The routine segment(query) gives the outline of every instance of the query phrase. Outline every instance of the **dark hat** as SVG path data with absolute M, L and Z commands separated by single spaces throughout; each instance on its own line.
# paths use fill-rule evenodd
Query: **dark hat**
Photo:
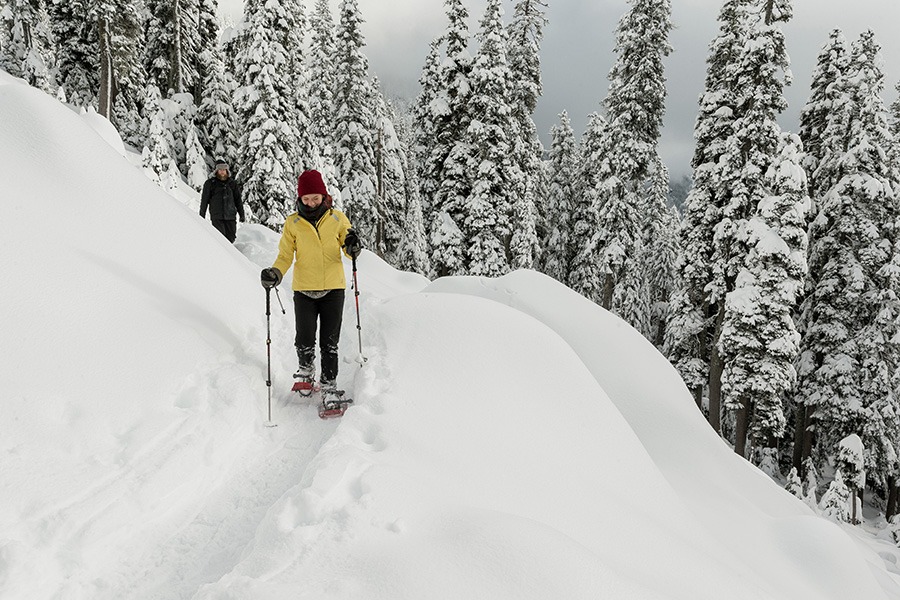
M 229 169 L 229 165 L 224 160 L 220 159 L 218 159 L 215 164 L 215 170 L 227 170 Z
M 329 195 L 320 172 L 316 170 L 306 170 L 299 177 L 297 191 L 299 197 L 310 194 L 320 194 L 324 196 Z

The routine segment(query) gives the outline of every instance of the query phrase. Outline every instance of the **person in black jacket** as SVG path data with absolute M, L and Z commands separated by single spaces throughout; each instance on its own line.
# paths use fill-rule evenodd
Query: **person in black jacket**
M 232 244 L 235 240 L 237 227 L 235 218 L 239 215 L 241 223 L 245 221 L 245 216 L 239 187 L 230 174 L 229 165 L 221 160 L 217 160 L 215 167 L 215 171 L 209 179 L 204 184 L 201 196 L 200 216 L 205 219 L 208 207 L 213 226 L 225 236 Z

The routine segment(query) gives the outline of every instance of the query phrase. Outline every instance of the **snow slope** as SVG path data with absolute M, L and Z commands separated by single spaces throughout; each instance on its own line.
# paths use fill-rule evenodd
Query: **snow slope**
M 896 546 L 823 520 L 732 453 L 706 426 L 675 372 L 657 352 L 623 322 L 550 279 L 521 271 L 496 280 L 451 277 L 433 282 L 394 270 L 366 251 L 359 261 L 364 364 L 360 365 L 352 293 L 346 303 L 340 382 L 357 400 L 341 421 L 319 421 L 312 403 L 286 393 L 295 364 L 290 289 L 281 287 L 287 315 L 272 297 L 273 419 L 277 427 L 267 428 L 265 292 L 258 285 L 258 267 L 272 263 L 278 235 L 257 225 L 242 226 L 234 247 L 190 209 L 162 192 L 129 162 L 94 115 L 78 115 L 41 93 L 0 73 L 0 193 L 2 197 L 0 280 L 0 549 L 0 598 L 278 599 L 283 598 L 444 598 L 789 599 L 900 598 Z

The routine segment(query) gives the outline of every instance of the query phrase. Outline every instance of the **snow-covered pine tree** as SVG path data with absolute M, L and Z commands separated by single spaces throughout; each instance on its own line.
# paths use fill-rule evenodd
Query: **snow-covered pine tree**
M 399 252 L 406 234 L 407 199 L 405 192 L 406 185 L 401 144 L 394 126 L 395 115 L 393 109 L 388 104 L 379 88 L 377 78 L 372 82 L 375 92 L 374 103 L 374 161 L 376 180 L 375 210 L 384 217 L 379 220 L 379 230 L 376 236 L 378 243 L 377 249 L 384 260 L 399 269 Z
M 818 489 L 820 477 L 817 469 L 811 457 L 805 460 L 800 472 L 803 473 L 804 491 L 804 501 L 812 508 L 817 510 L 818 506 Z
M 826 192 L 836 184 L 837 171 L 829 168 L 822 172 L 819 168 L 823 157 L 830 151 L 824 136 L 833 112 L 839 111 L 843 102 L 843 79 L 849 70 L 850 51 L 848 43 L 840 30 L 833 30 L 819 56 L 818 63 L 813 75 L 810 98 L 801 112 L 800 135 L 806 154 L 804 165 L 808 175 L 811 204 L 809 219 L 813 219 L 818 213 L 820 203 Z M 817 398 L 817 392 L 803 383 L 791 399 L 794 418 L 794 436 L 793 465 L 802 470 L 805 456 L 809 456 L 813 434 L 810 425 L 814 404 L 809 403 Z M 809 359 L 812 355 L 802 348 L 800 356 L 805 357 L 798 364 L 799 376 L 803 382 L 813 365 Z M 806 293 L 811 292 L 819 278 L 817 271 L 819 262 L 811 259 Z M 799 317 L 798 328 L 805 341 L 809 341 L 806 330 L 807 320 Z
M 650 313 L 648 317 L 649 323 L 648 339 L 661 350 L 663 350 L 665 333 L 670 312 L 671 297 L 679 286 L 677 264 L 678 258 L 681 254 L 678 236 L 680 218 L 675 207 L 668 208 L 667 201 L 670 192 L 669 171 L 660 159 L 653 171 L 644 211 L 649 217 L 645 222 L 643 234 L 643 254 L 640 260 L 640 278 L 646 281 Z
M 237 166 L 240 173 L 239 181 L 243 186 L 243 198 L 251 213 L 251 219 L 276 230 L 281 227 L 286 216 L 296 209 L 296 188 L 292 178 L 295 169 L 294 132 L 288 121 L 294 95 L 292 84 L 288 79 L 289 58 L 282 42 L 285 37 L 284 27 L 287 22 L 282 4 L 274 2 L 262 2 L 257 0 L 245 3 L 245 27 L 237 43 L 236 71 L 240 77 L 235 95 L 235 109 L 244 128 L 238 145 L 240 153 Z
M 469 150 L 468 169 L 471 179 L 471 190 L 465 201 L 462 216 L 462 229 L 467 245 L 466 253 L 467 271 L 471 275 L 498 276 L 509 272 L 511 261 L 510 244 L 512 236 L 511 220 L 516 206 L 515 191 L 524 188 L 524 176 L 512 154 L 517 126 L 509 103 L 512 81 L 506 55 L 506 32 L 502 22 L 503 10 L 499 0 L 488 0 L 478 35 L 480 48 L 473 62 L 471 74 L 472 90 L 469 105 L 471 119 L 463 141 Z
M 328 0 L 317 0 L 310 18 L 310 25 L 312 32 L 312 47 L 307 56 L 307 65 L 309 84 L 309 111 L 310 127 L 323 158 L 329 161 L 334 141 L 333 133 L 334 113 L 334 92 L 336 85 L 336 75 L 333 56 L 335 28 Z
M 897 352 L 895 345 L 897 306 L 897 203 L 893 168 L 886 156 L 890 138 L 887 123 L 887 112 L 882 99 L 883 75 L 879 66 L 879 49 L 871 32 L 866 32 L 852 46 L 848 71 L 835 82 L 837 98 L 823 134 L 823 154 L 816 176 L 835 183 L 820 200 L 810 228 L 810 288 L 801 308 L 802 341 L 796 402 L 810 409 L 816 436 L 802 445 L 801 459 L 811 455 L 820 463 L 829 459 L 838 442 L 850 433 L 863 432 L 870 478 L 883 482 L 894 476 L 896 461 L 896 390 Z
M 189 184 L 197 191 L 201 191 L 204 184 L 208 177 L 209 169 L 206 158 L 206 153 L 199 141 L 198 131 L 196 127 L 190 127 L 187 133 L 187 136 L 184 142 L 186 149 L 186 160 L 187 170 L 186 177 Z
M 144 102 L 145 109 L 148 121 L 147 141 L 143 148 L 142 155 L 142 165 L 147 176 L 161 187 L 170 192 L 175 189 L 175 180 L 177 169 L 174 164 L 171 147 L 172 141 L 167 114 L 162 104 L 162 100 L 159 90 L 153 83 L 147 85 L 147 95 Z
M 847 70 L 850 56 L 848 43 L 841 30 L 836 29 L 831 32 L 828 41 L 818 56 L 818 61 L 812 77 L 810 97 L 801 112 L 799 134 L 805 150 L 804 167 L 809 176 L 810 193 L 814 208 L 818 197 L 835 183 L 822 181 L 816 173 L 825 150 L 823 146 L 823 137 L 830 112 L 834 110 L 840 99 L 836 82 Z
M 801 500 L 804 498 L 802 482 L 800 478 L 799 473 L 796 467 L 792 467 L 787 478 L 785 486 L 785 490 Z
M 303 0 L 282 0 L 286 18 L 286 30 L 283 42 L 288 58 L 288 84 L 293 93 L 290 106 L 286 113 L 286 119 L 293 132 L 294 144 L 293 156 L 295 161 L 293 175 L 298 175 L 304 170 L 321 168 L 320 156 L 318 139 L 312 128 L 309 103 L 310 89 L 313 81 L 307 69 L 306 46 L 309 33 Z
M 579 166 L 577 173 L 577 186 L 573 191 L 571 230 L 569 244 L 572 260 L 568 283 L 571 288 L 594 302 L 599 303 L 602 285 L 598 262 L 599 201 L 597 191 L 598 179 L 605 157 L 603 153 L 606 146 L 605 138 L 608 134 L 608 125 L 603 116 L 598 113 L 592 113 L 589 117 L 587 127 L 582 139 Z
M 413 118 L 411 134 L 410 158 L 414 166 L 416 178 L 419 186 L 424 214 L 431 214 L 431 198 L 438 186 L 438 181 L 433 173 L 429 175 L 426 171 L 426 164 L 434 145 L 440 114 L 434 111 L 435 107 L 433 103 L 438 96 L 440 83 L 442 46 L 443 38 L 439 37 L 431 42 L 419 80 L 420 90 L 412 109 Z
M 238 129 L 238 121 L 233 102 L 236 85 L 230 73 L 226 71 L 222 56 L 213 53 L 210 58 L 204 85 L 205 92 L 198 110 L 198 132 L 200 141 L 207 155 L 214 160 L 224 159 L 229 165 L 235 165 L 232 171 L 234 176 L 239 176 L 235 163 L 238 157 L 237 142 L 239 136 Z
M 643 276 L 640 261 L 645 258 L 648 252 L 643 245 L 643 236 L 638 236 L 634 243 L 632 251 L 633 255 L 626 257 L 623 265 L 622 276 L 615 288 L 613 303 L 617 308 L 617 314 L 637 331 L 647 338 L 651 337 L 651 325 L 650 321 L 651 311 L 649 281 Z
M 91 21 L 85 0 L 52 0 L 48 5 L 51 26 L 56 43 L 57 71 L 57 81 L 66 94 L 67 102 L 75 106 L 96 106 L 99 83 L 97 73 L 97 46 L 96 31 Z
M 200 80 L 200 76 L 197 70 L 200 60 L 201 47 L 198 33 L 200 22 L 200 0 L 145 0 L 148 16 L 145 27 L 147 44 L 145 52 L 144 63 L 147 74 L 167 98 L 170 91 L 177 93 L 191 92 Z
M 873 240 L 875 247 L 864 247 L 860 256 L 863 261 L 874 258 L 872 283 L 873 295 L 866 300 L 871 306 L 870 313 L 858 335 L 861 361 L 865 374 L 863 428 L 858 430 L 865 448 L 865 466 L 876 491 L 887 499 L 896 483 L 896 475 L 900 470 L 900 380 L 900 253 L 900 166 L 892 161 L 895 140 L 890 130 L 889 112 L 883 100 L 884 78 L 880 46 L 871 31 L 865 31 L 853 47 L 851 76 L 857 84 L 854 104 L 859 108 L 852 123 L 849 153 L 857 175 L 843 189 L 869 206 L 871 222 L 880 227 L 880 239 Z
M 423 203 L 427 209 L 432 263 L 436 275 L 441 276 L 464 273 L 467 266 L 467 260 L 464 256 L 462 230 L 465 199 L 469 197 L 471 189 L 469 166 L 471 150 L 464 139 L 471 121 L 469 102 L 472 86 L 470 79 L 472 60 L 469 51 L 468 13 L 460 0 L 445 0 L 448 25 L 442 37 L 445 44 L 445 57 L 441 64 L 433 97 L 428 105 L 433 131 L 430 143 L 422 150 L 425 159 L 420 175 Z
M 577 167 L 577 144 L 568 114 L 564 111 L 559 116 L 559 122 L 551 128 L 551 148 L 549 154 L 549 184 L 544 202 L 554 208 L 540 213 L 543 224 L 542 229 L 548 233 L 546 239 L 542 240 L 543 254 L 542 268 L 543 272 L 563 283 L 568 282 L 575 250 L 571 243 Z
M 609 125 L 605 152 L 607 159 L 603 166 L 597 192 L 600 197 L 600 231 L 599 266 L 603 279 L 602 306 L 621 312 L 624 307 L 614 306 L 615 288 L 626 277 L 625 266 L 640 267 L 637 249 L 643 244 L 641 209 L 645 203 L 645 192 L 652 168 L 660 162 L 656 157 L 666 93 L 663 60 L 671 51 L 668 39 L 671 9 L 669 0 L 630 0 L 631 7 L 617 25 L 615 51 L 618 57 L 608 76 L 610 85 L 605 103 Z M 619 293 L 620 301 L 633 301 L 634 294 Z M 631 274 L 635 281 L 642 275 Z M 636 314 L 631 306 L 627 311 Z
M 749 458 L 748 441 L 764 449 L 774 449 L 784 433 L 786 421 L 783 403 L 785 395 L 792 390 L 796 380 L 795 363 L 799 350 L 799 337 L 791 315 L 802 291 L 807 269 L 805 256 L 807 248 L 806 215 L 809 208 L 806 174 L 802 167 L 802 145 L 797 135 L 786 135 L 782 138 L 780 155 L 768 168 L 765 185 L 768 195 L 760 201 L 752 217 L 742 223 L 735 239 L 749 249 L 732 291 L 727 294 L 724 324 L 718 344 L 726 363 L 722 378 L 724 403 L 727 409 L 736 413 L 735 452 Z
M 13 75 L 22 78 L 31 85 L 49 93 L 55 92 L 57 86 L 54 77 L 56 59 L 55 46 L 46 0 L 8 0 L 6 6 L 0 9 L 0 29 L 4 30 L 3 39 L 6 43 L 0 45 L 0 66 Z
M 366 246 L 376 251 L 381 246 L 381 242 L 377 237 L 385 215 L 378 213 L 376 198 L 374 97 L 375 91 L 367 77 L 368 59 L 362 51 L 364 41 L 361 30 L 362 17 L 359 10 L 357 0 L 341 0 L 335 48 L 336 84 L 334 98 L 335 113 L 334 130 L 334 157 L 337 180 L 341 189 L 342 207 Z
M 684 252 L 678 264 L 681 286 L 672 297 L 670 318 L 666 332 L 665 353 L 694 394 L 698 406 L 702 406 L 703 391 L 711 384 L 716 384 L 710 371 L 722 369 L 714 341 L 724 313 L 724 305 L 710 297 L 709 288 L 712 281 L 711 267 L 715 226 L 720 222 L 727 197 L 723 197 L 720 181 L 734 179 L 736 175 L 723 172 L 730 164 L 720 160 L 726 151 L 725 143 L 732 134 L 737 91 L 733 73 L 733 61 L 742 51 L 746 39 L 748 0 L 725 0 L 719 15 L 720 32 L 710 45 L 704 93 L 700 99 L 700 111 L 694 129 L 696 144 L 692 161 L 693 183 L 685 203 L 685 213 L 679 237 Z M 719 388 L 709 389 L 709 422 L 718 433 L 720 429 L 720 403 Z
M 819 509 L 823 516 L 836 522 L 850 522 L 850 491 L 844 483 L 842 473 L 838 470 L 835 474 L 834 478 L 820 502 Z
M 407 107 L 393 120 L 399 143 L 399 156 L 404 177 L 405 219 L 405 233 L 402 237 L 397 253 L 397 265 L 399 269 L 415 272 L 427 276 L 431 273 L 431 269 L 428 251 L 424 217 L 416 171 L 412 166 L 410 158 L 412 154 L 411 147 L 412 115 Z
M 540 187 L 542 172 L 541 156 L 543 151 L 532 116 L 542 91 L 540 63 L 540 46 L 546 21 L 545 14 L 546 4 L 541 0 L 518 0 L 514 9 L 513 19 L 508 28 L 507 58 L 511 75 L 510 105 L 517 125 L 517 134 L 513 139 L 513 154 L 522 174 L 520 187 L 515 190 L 516 205 L 514 209 L 517 224 L 513 231 L 510 247 L 510 259 L 512 268 L 533 268 L 540 248 L 537 232 L 536 202 Z
M 739 274 L 744 267 L 749 248 L 743 232 L 746 223 L 755 213 L 768 192 L 765 177 L 770 166 L 777 158 L 781 131 L 777 121 L 778 115 L 788 106 L 784 96 L 784 87 L 790 80 L 789 61 L 779 23 L 792 17 L 789 0 L 762 2 L 756 4 L 757 11 L 749 12 L 746 46 L 733 62 L 735 97 L 733 132 L 726 142 L 722 163 L 728 165 L 720 182 L 720 195 L 728 200 L 723 206 L 722 219 L 714 228 L 711 299 L 720 304 L 724 302 L 723 322 L 729 318 L 727 296 L 735 288 Z M 749 404 L 740 407 L 732 406 L 737 422 L 737 435 L 743 438 L 743 426 L 749 419 Z M 723 382 L 720 370 L 715 368 L 711 373 L 710 390 L 719 388 Z M 728 345 L 720 343 L 722 328 L 715 341 L 718 354 L 723 357 L 722 368 L 728 370 L 727 358 L 720 353 Z M 745 456 L 743 443 L 736 440 L 735 451 Z
M 196 83 L 191 91 L 197 104 L 207 95 L 205 83 L 209 78 L 209 73 L 214 57 L 220 54 L 219 42 L 220 30 L 218 18 L 218 0 L 198 0 L 198 13 L 199 17 L 198 34 L 198 50 L 196 57 L 198 62 L 195 66 L 198 75 Z
M 173 141 L 171 146 L 172 156 L 181 174 L 186 177 L 189 170 L 189 164 L 187 156 L 188 140 L 196 126 L 197 107 L 193 104 L 193 96 L 189 93 L 175 93 L 169 98 L 163 100 L 163 104 L 166 108 L 169 116 L 169 125 Z

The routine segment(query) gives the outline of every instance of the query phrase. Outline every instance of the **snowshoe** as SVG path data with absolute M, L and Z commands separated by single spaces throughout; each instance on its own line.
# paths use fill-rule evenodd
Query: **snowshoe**
M 320 389 L 318 384 L 316 384 L 313 376 L 295 374 L 296 380 L 292 387 L 292 391 L 300 393 L 301 396 L 308 397 Z
M 318 412 L 320 419 L 328 419 L 341 417 L 346 411 L 349 405 L 353 403 L 353 400 L 344 396 L 345 391 L 332 389 L 324 392 L 322 402 L 319 406 Z

